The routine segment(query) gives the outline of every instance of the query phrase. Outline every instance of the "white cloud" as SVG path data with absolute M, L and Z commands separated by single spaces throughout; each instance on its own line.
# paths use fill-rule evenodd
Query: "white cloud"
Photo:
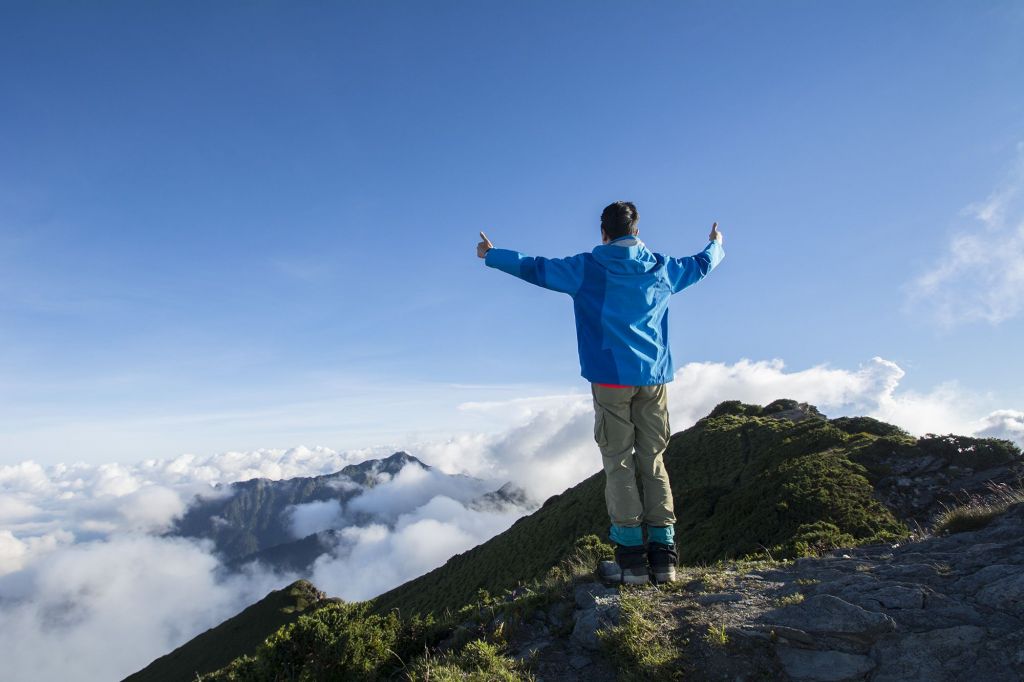
M 0 530 L 0 575 L 9 573 L 22 569 L 24 558 L 28 551 L 26 544 L 18 538 L 9 530 Z
M 135 490 L 121 497 L 115 508 L 124 521 L 124 526 L 131 530 L 146 532 L 160 532 L 170 528 L 172 521 L 183 514 L 187 506 L 181 495 L 169 488 L 157 485 L 149 485 Z
M 952 234 L 947 252 L 930 270 L 918 276 L 908 287 L 909 303 L 930 308 L 940 323 L 946 326 L 979 320 L 995 325 L 1017 316 L 1024 310 L 1024 159 L 1024 143 L 1019 148 L 1016 163 L 1005 181 L 984 201 L 967 207 L 965 214 L 973 223 Z
M 0 625 L 0 656 L 4 662 L 5 680 L 118 680 L 258 599 L 281 584 L 281 578 L 253 572 L 220 582 L 216 577 L 217 564 L 206 547 L 193 542 L 132 535 L 66 547 L 25 570 L 0 579 L 0 594 L 4 595 Z M 0 546 L 10 540 L 0 530 Z
M 443 496 L 465 502 L 480 494 L 497 488 L 500 483 L 473 480 L 463 477 L 453 477 L 435 469 L 426 469 L 416 466 L 406 466 L 390 479 L 378 484 L 355 497 L 347 506 L 347 511 L 368 514 L 388 523 L 392 523 L 401 515 L 419 508 L 438 496 Z
M 980 420 L 977 435 L 987 437 L 999 438 L 1014 441 L 1024 449 L 1024 411 L 1012 410 L 997 410 Z
M 781 396 L 815 404 L 828 416 L 865 415 L 893 423 L 919 435 L 929 432 L 971 433 L 976 426 L 975 421 L 983 410 L 985 400 L 951 382 L 940 385 L 925 393 L 898 390 L 905 373 L 895 362 L 876 357 L 855 370 L 817 366 L 787 373 L 782 360 L 756 361 L 742 360 L 732 365 L 720 363 L 691 363 L 678 370 L 670 388 L 670 405 L 674 430 L 685 428 L 707 413 L 722 399 L 735 399 L 763 405 Z
M 21 497 L 13 494 L 0 494 L 0 523 L 4 524 L 8 524 L 29 519 L 38 514 L 41 510 L 37 507 L 29 502 L 24 501 Z
M 346 528 L 341 534 L 341 540 L 331 554 L 321 555 L 314 567 L 312 581 L 327 592 L 348 600 L 362 600 L 372 597 L 441 565 L 453 555 L 471 548 L 509 527 L 522 514 L 518 512 L 484 513 L 471 511 L 455 500 L 437 495 L 424 505 L 399 516 L 393 530 L 382 524 Z
M 324 500 L 291 506 L 285 513 L 290 516 L 290 530 L 294 538 L 302 538 L 320 531 L 341 527 L 343 520 L 343 516 L 341 504 L 338 500 Z

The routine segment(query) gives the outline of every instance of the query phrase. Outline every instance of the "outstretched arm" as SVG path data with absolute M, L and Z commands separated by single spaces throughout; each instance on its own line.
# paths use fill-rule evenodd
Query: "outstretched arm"
M 539 257 L 531 257 L 511 250 L 495 248 L 483 232 L 479 232 L 482 240 L 477 247 L 477 255 L 485 260 L 486 265 L 500 270 L 541 287 L 573 295 L 580 289 L 583 277 L 583 260 L 581 255 L 565 258 L 551 259 Z
M 683 258 L 668 258 L 666 264 L 667 273 L 674 293 L 679 291 L 701 280 L 722 261 L 725 254 L 722 246 L 723 234 L 717 230 L 717 221 L 713 226 L 709 238 L 709 243 L 702 252 L 695 255 Z

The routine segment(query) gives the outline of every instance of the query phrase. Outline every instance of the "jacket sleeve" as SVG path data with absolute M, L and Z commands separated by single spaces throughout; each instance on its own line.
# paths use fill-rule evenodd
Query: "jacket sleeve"
M 486 253 L 485 264 L 539 286 L 556 291 L 573 295 L 577 292 L 582 284 L 584 265 L 583 254 L 564 258 L 551 259 L 540 257 L 532 257 L 507 249 L 492 248 Z
M 695 255 L 682 258 L 666 258 L 666 272 L 674 294 L 702 279 L 721 262 L 724 257 L 724 249 L 718 241 L 711 241 L 703 251 Z

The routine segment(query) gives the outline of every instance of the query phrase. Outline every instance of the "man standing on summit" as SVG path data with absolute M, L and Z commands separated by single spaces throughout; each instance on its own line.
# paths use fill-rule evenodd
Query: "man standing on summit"
M 615 565 L 602 567 L 602 577 L 615 582 L 645 584 L 651 576 L 658 582 L 674 581 L 677 558 L 674 535 L 675 514 L 671 488 L 662 457 L 670 437 L 665 384 L 672 380 L 674 369 L 668 339 L 668 304 L 671 295 L 703 279 L 724 257 L 721 234 L 714 223 L 706 248 L 696 255 L 678 259 L 651 252 L 638 237 L 638 214 L 634 203 L 620 201 L 607 206 L 601 214 L 602 243 L 588 253 L 554 259 L 527 256 L 511 250 L 495 248 L 482 231 L 476 254 L 488 265 L 539 286 L 568 294 L 573 298 L 582 377 L 591 382 L 595 414 L 595 438 L 601 451 L 606 479 L 606 503 L 611 520 L 610 537 L 615 546 Z M 643 488 L 643 501 L 635 483 L 638 468 Z M 643 525 L 647 525 L 647 546 L 643 537 Z

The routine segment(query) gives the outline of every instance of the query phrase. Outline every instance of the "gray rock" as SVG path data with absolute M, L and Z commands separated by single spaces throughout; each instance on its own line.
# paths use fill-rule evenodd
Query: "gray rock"
M 977 653 L 978 646 L 984 639 L 986 632 L 984 628 L 967 625 L 888 637 L 877 642 L 872 649 L 871 656 L 878 664 L 878 668 L 872 678 L 872 682 L 906 682 L 910 680 L 926 680 L 930 682 L 939 682 L 966 679 Z
M 977 602 L 992 608 L 1024 617 L 1024 570 L 1017 566 L 1017 572 L 1006 576 L 979 590 L 975 596 Z
M 593 660 L 589 657 L 582 654 L 574 654 L 569 659 L 569 665 L 578 670 L 586 667 L 592 664 Z
M 551 645 L 551 642 L 546 640 L 538 640 L 540 641 L 529 642 L 519 648 L 518 652 L 512 656 L 521 662 L 526 662 L 533 658 L 542 650 Z
M 788 675 L 796 682 L 842 682 L 850 680 L 860 680 L 875 667 L 874 661 L 866 656 L 831 650 L 822 651 L 789 647 L 778 647 L 776 653 L 780 662 Z
M 908 563 L 904 564 L 879 567 L 876 571 L 876 575 L 894 579 L 909 578 L 925 580 L 937 577 L 939 573 L 933 564 L 913 563 Z
M 617 588 L 611 587 L 606 587 L 598 583 L 592 582 L 577 584 L 574 591 L 574 597 L 577 608 L 584 609 L 593 608 L 596 604 L 596 598 L 616 595 L 618 592 Z
M 850 596 L 848 600 L 870 610 L 876 610 L 880 607 L 887 609 L 920 609 L 924 607 L 925 597 L 925 590 L 919 586 L 884 585 L 874 589 L 865 590 Z
M 559 601 L 548 608 L 546 612 L 547 622 L 557 628 L 567 625 L 569 620 L 572 616 L 574 610 L 572 604 L 567 601 Z
M 613 597 L 596 598 L 594 607 L 575 611 L 575 622 L 571 637 L 571 641 L 584 648 L 595 651 L 601 648 L 597 633 L 601 629 L 611 627 L 617 624 L 619 615 L 618 600 L 617 596 Z
M 596 651 L 600 649 L 600 642 L 597 635 L 597 631 L 602 626 L 596 609 L 587 609 L 577 612 L 575 620 L 575 625 L 571 635 L 571 640 L 583 648 Z
M 920 475 L 928 473 L 933 473 L 942 469 L 945 463 L 941 458 L 933 456 L 927 456 L 918 463 L 913 472 L 913 475 Z
M 790 626 L 814 633 L 825 634 L 865 636 L 873 636 L 894 631 L 896 626 L 892 618 L 884 614 L 866 610 L 832 595 L 820 594 L 806 599 L 800 604 L 784 607 L 764 614 L 760 620 L 765 623 Z
M 815 638 L 805 631 L 795 628 L 784 626 L 774 626 L 769 629 L 776 634 L 774 635 L 781 640 L 800 643 L 806 645 L 813 645 L 815 642 Z
M 972 574 L 959 579 L 953 585 L 954 590 L 972 594 L 980 589 L 989 585 L 1008 576 L 1020 573 L 1022 567 L 1003 564 L 995 564 L 983 567 Z
M 752 626 L 744 624 L 740 626 L 730 626 L 725 629 L 726 634 L 729 641 L 735 641 L 744 639 L 749 640 L 755 640 L 761 642 L 771 642 L 772 638 L 768 630 L 763 626 Z

